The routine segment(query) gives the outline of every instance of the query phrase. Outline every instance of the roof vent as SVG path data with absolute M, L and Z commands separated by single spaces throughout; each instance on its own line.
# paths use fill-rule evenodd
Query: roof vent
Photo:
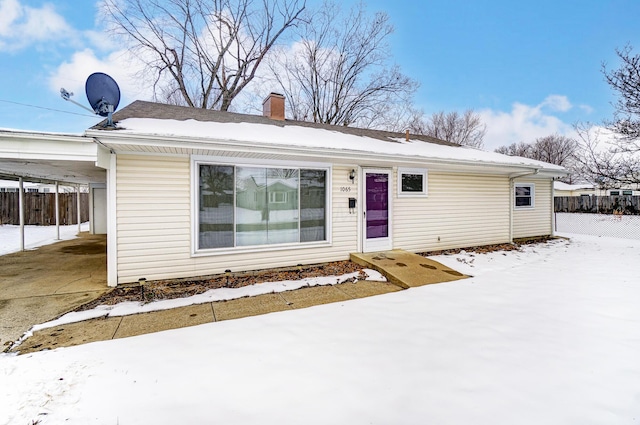
M 281 94 L 271 92 L 263 102 L 263 116 L 276 120 L 281 120 L 282 122 L 285 118 L 285 97 Z

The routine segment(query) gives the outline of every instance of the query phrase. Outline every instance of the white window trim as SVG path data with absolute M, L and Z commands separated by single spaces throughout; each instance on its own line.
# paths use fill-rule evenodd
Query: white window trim
M 332 197 L 333 186 L 332 182 L 333 168 L 331 164 L 327 163 L 296 161 L 264 160 L 249 158 L 236 158 L 194 155 L 191 159 L 191 199 L 190 204 L 192 221 L 191 230 L 191 257 L 201 257 L 275 251 L 323 247 L 332 246 Z M 202 249 L 198 248 L 199 200 L 199 177 L 198 168 L 200 164 L 231 165 L 238 167 L 250 167 L 283 168 L 289 167 L 311 169 L 326 169 L 326 182 L 325 201 L 326 209 L 325 214 L 326 240 L 313 242 L 302 242 L 251 246 L 216 248 Z
M 513 195 L 514 195 L 513 201 L 514 209 L 517 210 L 530 210 L 535 208 L 535 183 L 514 183 L 514 191 Z M 516 193 L 518 187 L 531 187 L 531 205 L 525 206 L 517 206 L 516 203 L 517 196 Z
M 398 167 L 397 174 L 397 197 L 428 197 L 428 170 L 424 168 L 414 168 Z M 402 192 L 402 174 L 418 174 L 423 176 L 423 190 L 420 192 Z

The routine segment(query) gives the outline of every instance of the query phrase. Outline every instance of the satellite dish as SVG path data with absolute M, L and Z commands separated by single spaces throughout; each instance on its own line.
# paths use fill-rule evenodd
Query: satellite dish
M 90 75 L 86 80 L 85 87 L 87 98 L 92 109 L 91 110 L 69 98 L 74 94 L 67 91 L 62 87 L 60 91 L 62 98 L 103 117 L 107 117 L 107 122 L 105 127 L 115 127 L 112 118 L 112 114 L 117 109 L 120 99 L 120 90 L 114 79 L 108 75 L 100 72 L 97 72 Z
M 100 72 L 91 74 L 88 78 L 85 85 L 85 89 L 88 101 L 96 114 L 104 117 L 108 117 L 108 121 L 107 126 L 113 126 L 111 115 L 117 108 L 120 100 L 120 90 L 114 79 L 108 75 Z

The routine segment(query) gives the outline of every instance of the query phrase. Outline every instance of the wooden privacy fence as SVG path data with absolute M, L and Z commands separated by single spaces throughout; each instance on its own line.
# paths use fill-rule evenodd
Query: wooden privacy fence
M 640 215 L 640 196 L 556 196 L 554 199 L 555 212 L 568 212 L 573 213 L 577 212 L 586 213 L 614 214 L 627 214 Z
M 25 225 L 55 225 L 55 193 L 38 193 L 28 192 L 24 194 L 25 208 Z M 0 192 L 0 224 L 6 224 L 19 225 L 19 192 Z M 59 193 L 59 204 L 60 224 L 64 225 L 77 224 L 77 193 Z M 89 193 L 80 193 L 80 200 L 81 222 L 85 222 L 89 220 Z

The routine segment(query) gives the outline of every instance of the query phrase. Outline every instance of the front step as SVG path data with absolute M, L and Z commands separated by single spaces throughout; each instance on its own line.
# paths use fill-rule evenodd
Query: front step
M 350 253 L 350 260 L 365 267 L 376 270 L 382 274 L 392 283 L 402 288 L 407 289 L 413 287 L 417 287 L 429 284 L 439 283 L 463 279 L 469 277 L 437 262 L 413 253 L 402 250 L 394 250 L 389 251 L 370 253 Z

